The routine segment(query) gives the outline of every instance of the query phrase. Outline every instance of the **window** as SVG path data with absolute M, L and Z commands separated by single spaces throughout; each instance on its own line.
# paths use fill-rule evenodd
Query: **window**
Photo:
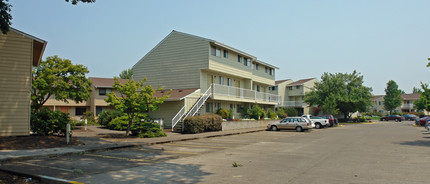
M 219 84 L 222 85 L 224 84 L 223 77 L 221 76 L 219 76 Z
M 246 66 L 250 66 L 251 62 L 249 58 L 245 58 L 244 61 L 244 65 Z
M 217 103 L 217 112 L 220 108 L 221 110 L 221 103 Z
M 213 104 L 211 103 L 207 103 L 206 106 L 206 112 L 213 112 Z
M 300 89 L 300 86 L 296 86 L 296 89 Z
M 258 70 L 259 70 L 259 64 L 257 62 L 255 69 Z
M 272 92 L 273 91 L 277 90 L 278 87 L 276 86 L 272 86 L 274 87 L 271 87 Z M 270 88 L 270 87 L 269 86 L 269 88 Z
M 107 107 L 103 107 L 97 106 L 96 109 L 96 116 L 97 116 L 104 111 L 107 110 Z
M 253 69 L 257 68 L 255 67 L 255 63 L 252 64 L 252 69 Z
M 292 86 L 289 86 L 288 89 L 291 90 L 293 89 Z
M 380 102 L 379 100 L 379 104 L 380 106 L 383 105 L 381 100 Z
M 236 112 L 239 113 L 241 113 L 242 107 L 240 104 L 237 104 Z
M 261 86 L 257 85 L 257 92 L 260 92 L 260 87 Z
M 273 75 L 274 75 L 274 69 L 270 69 L 270 73 L 268 74 Z
M 227 86 L 231 86 L 232 85 L 232 81 L 231 78 L 227 78 Z
M 225 52 L 223 54 L 224 58 L 228 58 L 228 51 L 226 50 L 222 51 Z
M 233 104 L 230 104 L 230 109 L 234 109 L 234 108 Z
M 242 56 L 239 56 L 238 54 L 238 62 L 240 62 L 241 64 L 242 60 Z
M 99 91 L 99 95 L 101 96 L 105 96 L 107 94 L 112 92 L 112 90 L 107 88 L 100 88 Z
M 75 115 L 78 116 L 84 115 L 85 111 L 86 113 L 86 108 L 84 107 L 76 107 Z
M 268 69 L 269 68 L 265 67 L 265 73 L 268 73 Z
M 211 46 L 211 55 L 219 57 L 221 57 L 221 50 L 220 49 L 215 47 L 216 46 Z

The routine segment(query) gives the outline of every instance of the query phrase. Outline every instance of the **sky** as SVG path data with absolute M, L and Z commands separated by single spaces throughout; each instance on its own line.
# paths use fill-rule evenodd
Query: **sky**
M 364 85 L 372 88 L 375 95 L 385 94 L 384 90 L 388 81 L 393 79 L 405 93 L 411 93 L 414 87 L 420 87 L 420 82 L 430 83 L 430 68 L 426 67 L 430 53 L 430 0 L 266 0 L 219 0 L 215 1 L 199 0 L 98 0 L 94 3 L 73 5 L 62 0 L 9 0 L 12 5 L 12 27 L 42 39 L 48 42 L 43 58 L 55 55 L 72 60 L 73 64 L 82 64 L 90 69 L 89 77 L 108 77 L 119 76 L 120 72 L 133 66 L 165 37 L 173 30 L 179 31 L 215 40 L 255 56 L 260 60 L 280 68 L 276 72 L 276 80 L 288 79 L 297 80 L 308 78 L 320 78 L 323 73 L 351 73 L 355 70 L 364 77 Z

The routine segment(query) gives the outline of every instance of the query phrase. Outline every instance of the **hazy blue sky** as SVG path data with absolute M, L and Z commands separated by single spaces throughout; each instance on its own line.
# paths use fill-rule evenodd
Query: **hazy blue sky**
M 351 72 L 356 70 L 364 76 L 365 85 L 373 88 L 373 94 L 385 94 L 384 90 L 388 81 L 393 80 L 397 82 L 400 88 L 409 93 L 414 86 L 418 87 L 421 81 L 430 84 L 430 68 L 425 67 L 430 56 L 430 0 L 282 0 L 278 1 L 246 0 L 214 1 L 194 0 L 98 0 L 92 4 L 79 3 L 76 7 L 62 0 L 9 0 L 12 5 L 13 27 L 49 42 L 43 57 L 54 55 L 73 60 L 72 62 L 88 66 L 92 77 L 110 77 L 117 76 L 123 70 L 131 67 L 168 34 L 173 30 L 184 32 L 216 40 L 253 55 L 261 60 L 279 67 L 276 73 L 276 80 L 287 79 L 320 78 L 323 73 Z

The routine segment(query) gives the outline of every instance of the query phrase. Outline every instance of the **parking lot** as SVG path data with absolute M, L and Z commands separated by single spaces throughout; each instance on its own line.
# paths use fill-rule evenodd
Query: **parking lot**
M 1 166 L 19 170 L 25 169 L 39 174 L 88 183 L 238 183 L 262 183 L 266 182 L 275 183 L 429 183 L 424 171 L 430 170 L 430 135 L 421 127 L 413 127 L 411 122 L 378 122 L 374 124 L 346 125 L 340 127 L 314 130 L 307 132 L 283 131 L 266 131 L 246 134 L 200 139 L 141 147 L 137 147 L 76 155 L 67 155 L 56 157 L 35 159 L 6 164 Z

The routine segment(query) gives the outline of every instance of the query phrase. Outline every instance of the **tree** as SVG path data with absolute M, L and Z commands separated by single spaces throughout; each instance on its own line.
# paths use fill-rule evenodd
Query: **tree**
M 422 93 L 422 90 L 419 88 L 413 87 L 413 89 L 412 93 Z
M 78 103 L 88 100 L 90 98 L 92 89 L 91 86 L 92 84 L 90 80 L 86 78 L 85 74 L 89 73 L 87 67 L 80 65 L 73 65 L 69 59 L 62 59 L 57 56 L 51 56 L 46 58 L 46 61 L 42 61 L 39 66 L 34 68 L 32 72 L 31 109 L 37 112 L 49 98 L 53 96 L 56 100 L 68 102 L 68 100 L 72 100 Z
M 429 115 L 430 107 L 430 92 L 429 85 L 427 84 L 421 83 L 421 85 L 423 92 L 421 94 L 419 99 L 414 102 L 414 104 L 418 110 L 426 110 L 428 115 Z
M 387 87 L 385 90 L 386 94 L 384 97 L 384 108 L 388 111 L 390 111 L 390 113 L 402 104 L 402 94 L 401 90 L 398 89 L 398 86 L 395 81 L 391 80 L 387 83 Z
M 427 67 L 430 67 L 430 62 L 427 64 Z M 430 58 L 428 58 L 429 62 L 430 60 Z
M 4 35 L 5 34 L 9 31 L 9 28 L 12 23 L 11 22 L 12 18 L 11 13 L 10 15 L 12 5 L 9 3 L 7 2 L 10 0 L 0 0 L 0 29 Z M 96 1 L 94 0 L 71 0 L 72 4 L 76 6 L 78 2 L 88 3 L 92 3 Z M 66 0 L 64 1 L 69 2 L 70 0 Z
M 119 74 L 119 78 L 122 79 L 132 79 L 132 77 L 133 73 L 131 68 L 129 69 L 124 70 Z
M 334 74 L 328 73 L 324 73 L 321 77 L 321 82 L 316 82 L 314 87 L 311 92 L 305 94 L 304 101 L 310 105 L 316 105 L 322 108 L 325 114 L 326 113 L 335 115 L 340 112 L 343 113 L 345 119 L 349 119 L 353 113 L 358 111 L 365 112 L 371 104 L 372 93 L 371 93 L 372 89 L 363 85 L 363 76 L 361 76 L 359 72 L 354 71 L 350 74 L 346 73 L 338 73 Z
M 127 115 L 128 119 L 128 124 L 126 134 L 128 136 L 130 132 L 130 129 L 135 120 L 140 114 L 144 114 L 149 112 L 154 111 L 159 109 L 159 105 L 163 103 L 165 99 L 169 97 L 170 91 L 165 95 L 161 97 L 157 97 L 153 94 L 157 91 L 153 89 L 151 85 L 144 86 L 145 78 L 141 81 L 128 80 L 125 84 L 121 84 L 118 78 L 116 77 L 114 78 L 115 82 L 113 88 L 119 92 L 119 97 L 114 93 L 107 94 L 108 98 L 104 100 L 109 103 L 109 106 L 113 107 Z M 161 88 L 157 90 L 162 90 Z

